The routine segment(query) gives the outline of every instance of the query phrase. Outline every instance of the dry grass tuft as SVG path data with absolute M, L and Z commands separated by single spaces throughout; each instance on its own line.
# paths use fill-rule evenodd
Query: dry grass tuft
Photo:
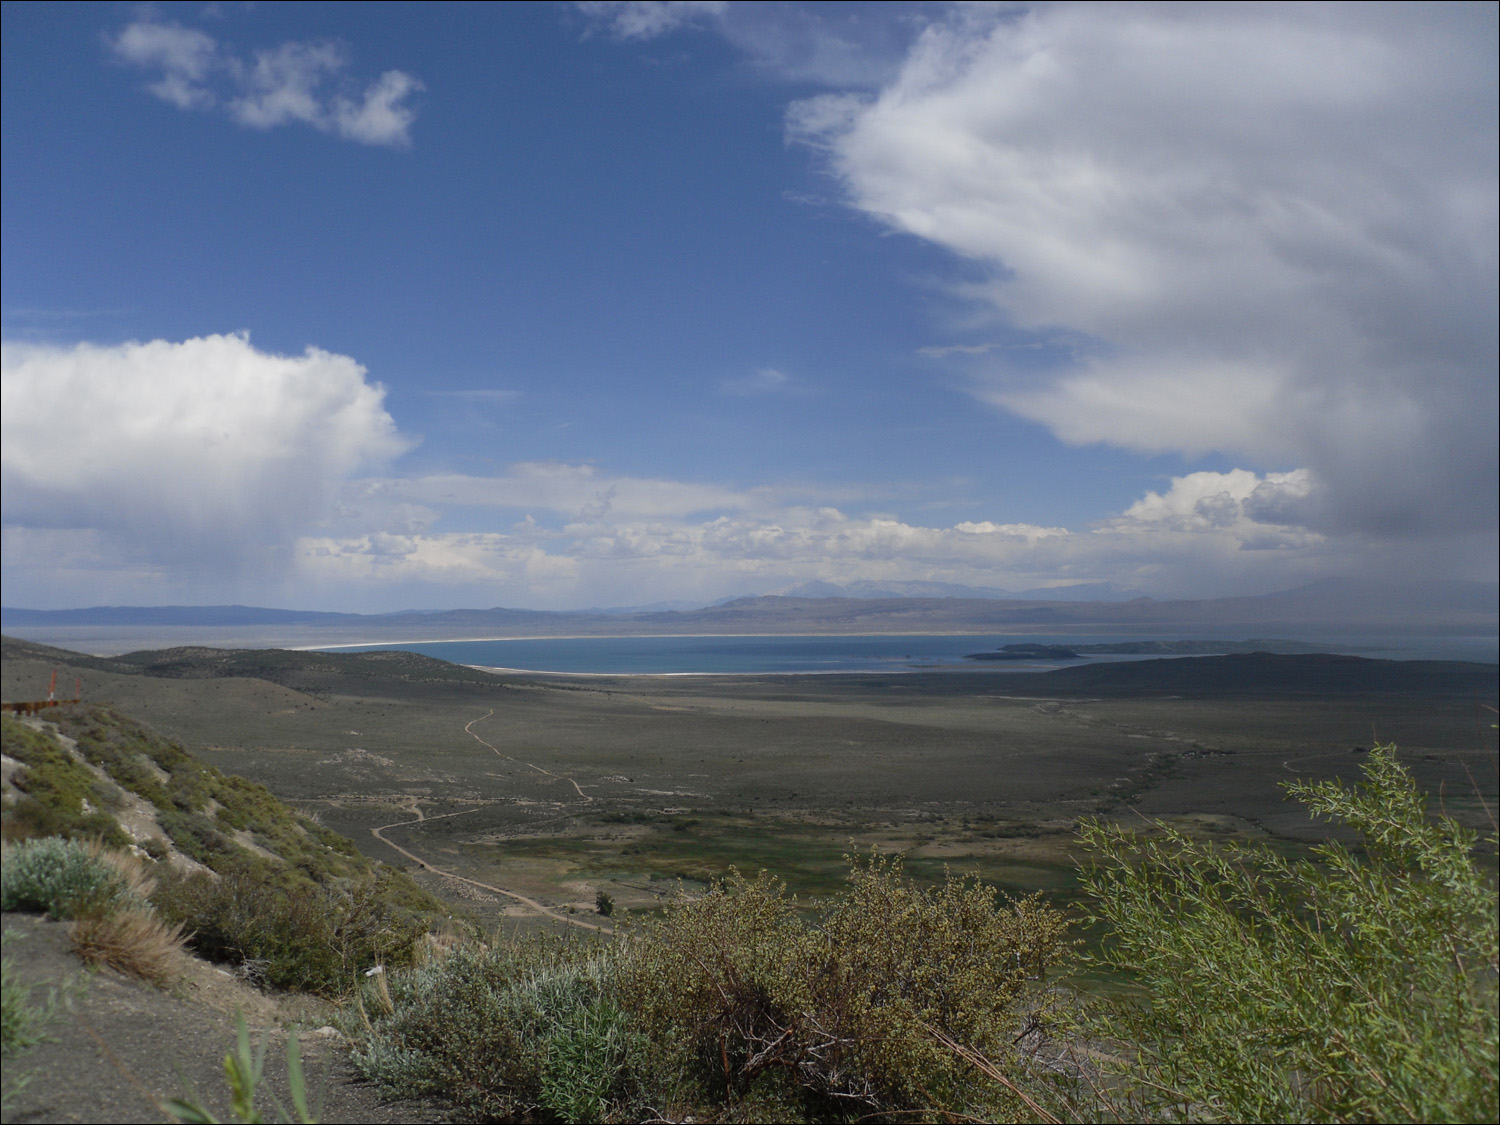
M 107 965 L 121 972 L 144 980 L 158 987 L 166 987 L 176 979 L 182 966 L 184 939 L 182 926 L 169 926 L 150 907 L 135 907 L 109 913 L 81 918 L 70 924 L 70 936 L 74 950 L 86 963 Z
M 136 856 L 128 852 L 107 847 L 96 839 L 88 844 L 91 854 L 118 872 L 130 894 L 137 900 L 144 902 L 149 899 L 156 886 L 155 880 L 148 872 L 144 863 Z
M 417 950 L 417 962 L 422 963 L 432 960 L 443 961 L 456 949 L 465 944 L 468 937 L 461 926 L 456 925 L 451 918 L 442 921 L 431 931 L 424 935 Z

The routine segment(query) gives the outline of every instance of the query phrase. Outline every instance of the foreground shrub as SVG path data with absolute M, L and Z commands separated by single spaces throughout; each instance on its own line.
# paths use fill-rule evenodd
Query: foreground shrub
M 348 1028 L 357 1042 L 352 1059 L 364 1074 L 401 1096 L 432 1096 L 444 1099 L 473 1119 L 512 1119 L 543 1111 L 567 1121 L 625 1120 L 636 1116 L 636 1077 L 643 1048 L 613 998 L 614 953 L 577 944 L 536 940 L 485 947 L 470 944 L 407 972 L 391 975 L 388 989 L 368 986 L 360 1002 L 361 1023 Z
M 925 891 L 903 878 L 899 861 L 872 860 L 853 867 L 850 891 L 823 922 L 826 964 L 823 977 L 825 1004 L 843 1017 L 847 1035 L 858 1044 L 851 1057 L 880 1093 L 872 1108 L 925 1106 L 939 1090 L 952 1091 L 954 1105 L 976 1095 L 987 1104 L 988 1092 L 975 1091 L 970 1071 L 955 1068 L 939 1037 L 1024 1067 L 1013 1046 L 1036 1028 L 1041 1014 L 1026 996 L 1070 947 L 1063 917 L 1035 896 L 1008 902 L 980 880 L 951 878 Z M 1019 1112 L 1019 1107 L 1004 1103 L 1004 1112 Z
M 630 1020 L 613 1001 L 601 997 L 586 1003 L 575 1003 L 563 1011 L 560 1019 L 547 1038 L 547 1052 L 541 1075 L 538 1100 L 543 1108 L 567 1122 L 594 1122 L 625 1120 L 639 1087 L 639 1068 L 645 1053 L 645 1041 L 631 1030 Z
M 1017 1050 L 1039 1017 L 1034 1006 L 1022 1003 L 1025 990 L 1064 950 L 1062 916 L 1034 898 L 1012 903 L 978 880 L 951 878 L 937 887 L 922 890 L 905 878 L 898 859 L 854 862 L 850 889 L 825 912 L 818 926 L 805 925 L 783 887 L 763 876 L 752 884 L 736 874 L 701 899 L 676 908 L 635 938 L 622 965 L 624 1006 L 635 1015 L 692 1102 L 772 1101 L 777 1113 L 817 1120 L 958 1113 L 999 1121 L 1027 1111 L 1003 1087 L 990 1082 L 941 1041 L 961 1043 L 1025 1072 L 1029 1060 Z
M 676 906 L 630 941 L 621 969 L 621 999 L 652 1043 L 652 1084 L 671 1105 L 743 1102 L 754 1093 L 762 1117 L 779 1117 L 798 1110 L 779 1104 L 796 1093 L 778 1080 L 802 1063 L 804 1079 L 821 1054 L 838 1050 L 838 1038 L 816 1022 L 813 982 L 804 968 L 818 959 L 818 939 L 798 918 L 795 900 L 784 894 L 784 887 L 763 873 L 753 884 L 736 873 L 697 900 Z
M 954 879 L 927 891 L 910 884 L 897 861 L 855 863 L 849 890 L 810 925 L 781 885 L 764 876 L 751 883 L 737 875 L 610 946 L 532 942 L 466 947 L 365 989 L 354 1059 L 360 1069 L 398 1095 L 444 1097 L 474 1119 L 513 1119 L 542 1112 L 569 1121 L 632 1120 L 641 1116 L 733 1120 L 916 1120 L 955 1114 L 1000 1121 L 1026 1112 L 1002 1083 L 991 1081 L 951 1044 L 969 1044 L 1023 1073 L 1028 1061 L 1023 1048 L 1037 1016 L 1030 985 L 1063 947 L 1063 920 L 1034 900 L 1011 904 L 977 881 Z
M 26 840 L 6 849 L 0 881 L 0 909 L 42 911 L 58 919 L 70 919 L 140 904 L 147 884 L 125 861 L 111 859 L 99 845 L 53 837 Z
M 259 984 L 334 995 L 349 990 L 357 972 L 378 964 L 402 966 L 413 962 L 417 943 L 427 928 L 425 919 L 400 905 L 404 889 L 397 873 L 386 870 L 322 887 L 266 862 L 248 861 L 227 867 L 219 878 L 205 873 L 165 876 L 152 899 L 165 919 L 190 931 L 192 948 L 208 959 L 244 966 Z
M 1319 862 L 1289 862 L 1265 847 L 1204 847 L 1164 827 L 1155 841 L 1099 823 L 1085 828 L 1084 839 L 1100 856 L 1085 884 L 1109 928 L 1103 961 L 1133 974 L 1149 991 L 1149 1002 L 1102 1009 L 1095 1029 L 1119 1042 L 1130 1063 L 1123 1076 L 1137 1108 L 1155 1118 L 1242 1121 L 1493 1120 L 1497 1118 L 1497 900 L 1493 881 L 1473 862 L 1474 836 L 1446 817 L 1429 821 L 1424 801 L 1388 746 L 1370 752 L 1364 784 L 1351 789 L 1337 783 L 1288 785 L 1288 791 L 1318 815 L 1342 822 L 1359 833 L 1363 855 L 1331 842 L 1315 849 Z

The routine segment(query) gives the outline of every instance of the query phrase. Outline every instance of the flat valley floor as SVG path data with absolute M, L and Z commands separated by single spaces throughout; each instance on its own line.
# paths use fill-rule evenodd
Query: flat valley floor
M 1158 818 L 1200 837 L 1270 840 L 1293 852 L 1328 835 L 1279 789 L 1286 780 L 1359 777 L 1364 750 L 1391 741 L 1422 787 L 1463 823 L 1488 831 L 1497 801 L 1494 672 L 1439 690 L 1338 692 L 1249 690 L 1240 682 L 1175 696 L 1139 688 L 1083 693 L 1037 675 L 999 671 L 847 676 L 531 677 L 384 667 L 378 657 L 281 654 L 257 675 L 189 659 L 150 674 L 119 674 L 111 661 L 82 659 L 59 676 L 83 675 L 85 700 L 110 704 L 178 739 L 215 766 L 251 778 L 354 840 L 367 854 L 403 866 L 484 925 L 520 929 L 608 926 L 728 872 L 769 870 L 805 898 L 831 894 L 842 885 L 850 852 L 900 852 L 918 879 L 972 871 L 1016 894 L 1040 890 L 1066 904 L 1078 885 L 1077 821 L 1097 815 L 1141 825 Z M 58 663 L 7 640 L 4 697 L 30 699 Z M 618 904 L 614 920 L 594 911 L 601 890 Z

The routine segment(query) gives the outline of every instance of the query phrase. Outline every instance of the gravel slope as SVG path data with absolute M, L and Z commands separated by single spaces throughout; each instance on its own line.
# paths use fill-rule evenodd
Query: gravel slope
M 5 953 L 22 981 L 42 985 L 31 994 L 34 1002 L 45 998 L 47 986 L 59 986 L 67 998 L 46 1029 L 47 1041 L 4 1063 L 4 1122 L 167 1122 L 164 1100 L 192 1092 L 220 1120 L 232 1120 L 222 1059 L 235 1041 L 234 1010 L 243 1009 L 257 1045 L 264 1029 L 271 1029 L 264 1088 L 289 1105 L 285 1084 L 286 1024 L 296 1023 L 312 1096 L 326 1080 L 321 1121 L 371 1123 L 443 1120 L 433 1106 L 383 1103 L 372 1088 L 359 1084 L 346 1064 L 342 1038 L 325 1025 L 330 1010 L 302 997 L 275 998 L 259 993 L 206 962 L 187 958 L 181 981 L 168 993 L 106 969 L 90 973 L 70 950 L 65 925 L 33 915 L 4 913 Z M 275 1104 L 268 1098 L 256 1099 L 268 1119 L 276 1119 Z M 29 1074 L 29 1080 L 13 1093 L 16 1082 Z

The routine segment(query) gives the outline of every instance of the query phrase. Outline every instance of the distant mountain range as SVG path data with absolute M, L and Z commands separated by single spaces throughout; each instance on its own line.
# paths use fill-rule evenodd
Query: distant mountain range
M 841 596 L 815 595 L 816 587 L 800 587 L 805 593 L 748 597 L 691 609 L 659 608 L 565 612 L 497 608 L 366 614 L 314 612 L 240 606 L 99 607 L 63 610 L 0 609 L 0 623 L 6 631 L 40 640 L 63 639 L 87 630 L 214 630 L 200 643 L 301 644 L 564 635 L 944 633 L 1082 630 L 1190 633 L 1201 629 L 1250 628 L 1256 637 L 1314 627 L 1341 629 L 1373 628 L 1483 636 L 1500 632 L 1500 585 L 1474 582 L 1380 583 L 1330 579 L 1289 591 L 1250 597 L 1164 601 L 1142 597 L 1120 600 L 1125 592 L 1113 587 L 1091 600 L 1082 600 L 1082 587 L 1027 592 L 1030 597 L 924 583 L 850 584 Z M 933 586 L 966 593 L 885 595 L 882 589 L 929 589 Z
M 780 597 L 823 598 L 837 597 L 867 599 L 914 598 L 953 598 L 999 600 L 1078 601 L 1126 601 L 1145 596 L 1142 591 L 1118 586 L 1110 582 L 1086 583 L 1031 589 L 1015 592 L 993 587 L 978 587 L 949 583 L 925 581 L 858 582 L 842 585 L 815 580 L 780 591 Z

